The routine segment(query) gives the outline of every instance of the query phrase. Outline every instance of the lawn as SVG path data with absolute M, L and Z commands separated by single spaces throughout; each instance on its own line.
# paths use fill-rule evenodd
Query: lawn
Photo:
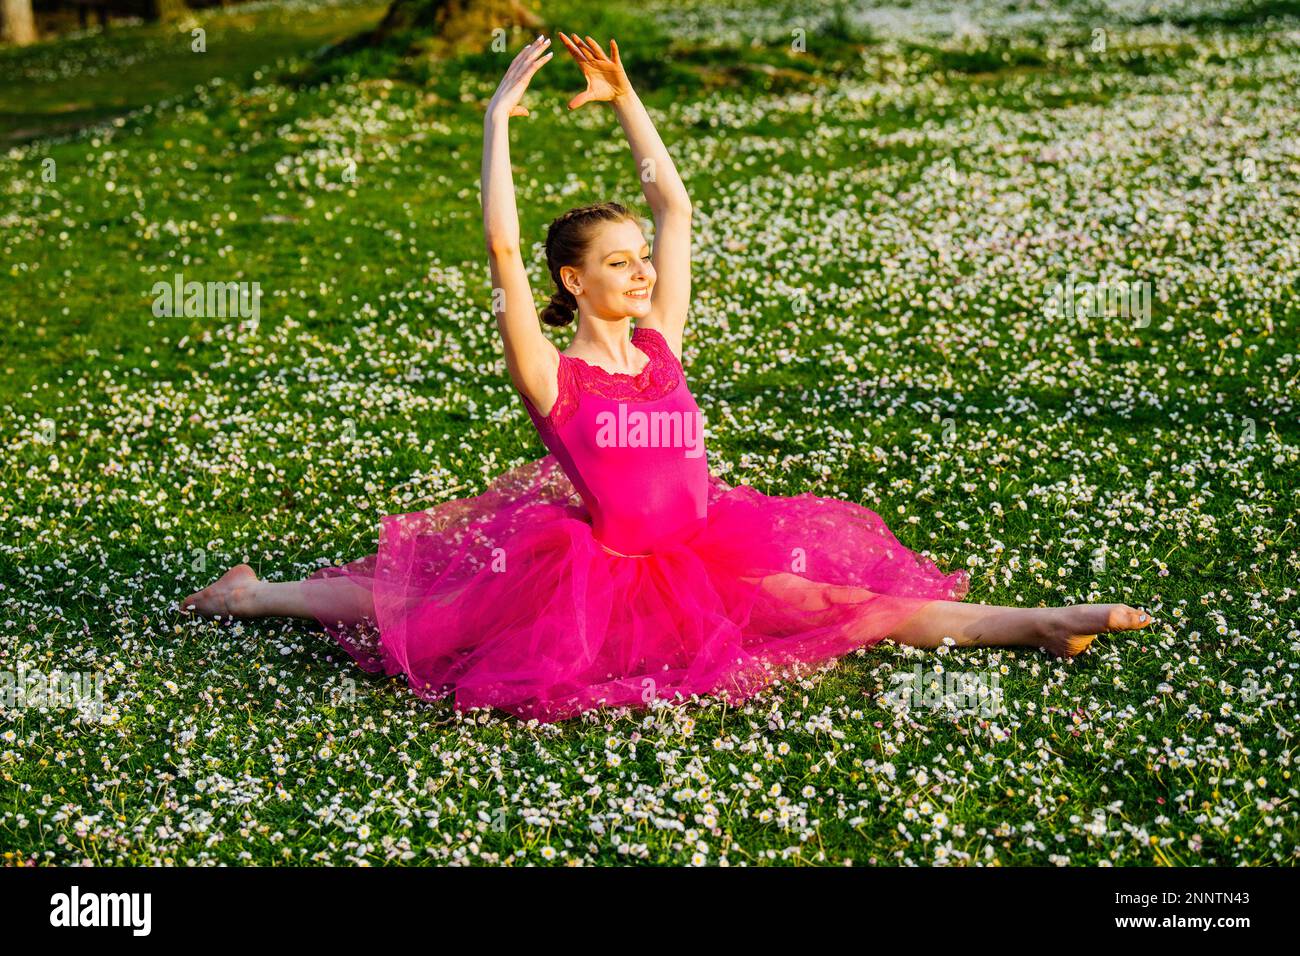
M 0 187 L 0 676 L 61 671 L 102 680 L 103 710 L 0 702 L 0 845 L 6 864 L 422 863 L 533 865 L 1294 865 L 1300 855 L 1294 764 L 1300 636 L 1298 345 L 1300 253 L 1300 10 L 1278 3 L 865 4 L 548 1 L 549 28 L 614 38 L 694 200 L 693 306 L 686 338 L 686 375 L 708 419 L 711 469 L 767 493 L 843 497 L 877 510 L 904 543 L 972 576 L 971 602 L 1024 605 L 1119 601 L 1150 610 L 1157 623 L 1134 637 L 1104 637 L 1069 662 L 1026 650 L 917 650 L 885 642 L 733 707 L 717 700 L 545 725 L 418 700 L 400 678 L 370 677 L 306 622 L 199 623 L 175 613 L 174 602 L 240 560 L 281 581 L 373 551 L 379 518 L 480 492 L 497 472 L 545 452 L 508 379 L 495 334 L 478 198 L 483 108 L 525 35 L 504 51 L 435 64 L 384 53 L 323 61 L 320 47 L 377 21 L 383 4 L 296 0 L 201 14 L 207 52 L 188 53 L 192 28 L 131 27 L 0 53 Z M 541 245 L 548 221 L 571 206 L 612 198 L 648 214 L 621 130 L 606 106 L 565 107 L 582 84 L 560 52 L 535 80 L 510 136 L 526 256 L 539 303 L 551 293 Z M 259 284 L 258 320 L 156 315 L 153 285 L 186 279 Z M 996 707 L 896 693 L 917 666 L 997 684 Z M 1111 292 L 1061 310 L 1056 287 Z

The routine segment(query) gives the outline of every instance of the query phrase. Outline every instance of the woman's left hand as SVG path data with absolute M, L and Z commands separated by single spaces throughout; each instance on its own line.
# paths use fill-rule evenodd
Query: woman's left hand
M 606 56 L 596 41 L 589 36 L 584 39 L 572 40 L 562 32 L 557 33 L 579 66 L 587 83 L 587 89 L 568 103 L 571 110 L 591 101 L 612 101 L 631 92 L 631 87 L 620 59 L 616 41 L 610 40 L 611 56 Z

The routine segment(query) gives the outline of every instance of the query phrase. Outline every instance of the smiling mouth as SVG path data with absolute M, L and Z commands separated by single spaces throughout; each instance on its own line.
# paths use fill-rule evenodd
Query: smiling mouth
M 641 289 L 628 291 L 623 294 L 626 296 L 641 299 L 648 298 L 649 292 L 648 287 Z

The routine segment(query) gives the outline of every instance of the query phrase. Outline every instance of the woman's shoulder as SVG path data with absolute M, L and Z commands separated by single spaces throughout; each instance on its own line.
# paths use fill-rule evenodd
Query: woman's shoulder
M 670 358 L 677 367 L 681 368 L 680 360 L 669 344 L 662 331 L 653 325 L 638 325 L 634 327 L 633 338 L 637 345 L 645 350 L 645 345 Z
M 576 397 L 578 372 L 575 368 L 571 357 L 556 349 L 555 354 L 557 361 L 554 374 L 556 386 L 556 398 L 549 411 L 544 416 L 524 390 L 515 384 L 515 389 L 520 395 L 529 411 L 538 419 L 553 426 L 563 423 L 568 417 L 576 403 Z

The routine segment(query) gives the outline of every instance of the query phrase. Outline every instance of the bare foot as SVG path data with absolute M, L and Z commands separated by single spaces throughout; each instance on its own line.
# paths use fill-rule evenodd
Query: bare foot
M 1048 609 L 1038 645 L 1058 657 L 1071 657 L 1085 650 L 1099 634 L 1145 628 L 1153 622 L 1150 614 L 1123 604 L 1087 604 Z
M 252 617 L 252 598 L 255 585 L 259 582 L 255 572 L 248 564 L 239 564 L 228 571 L 212 584 L 190 595 L 180 602 L 181 613 L 209 616 Z

